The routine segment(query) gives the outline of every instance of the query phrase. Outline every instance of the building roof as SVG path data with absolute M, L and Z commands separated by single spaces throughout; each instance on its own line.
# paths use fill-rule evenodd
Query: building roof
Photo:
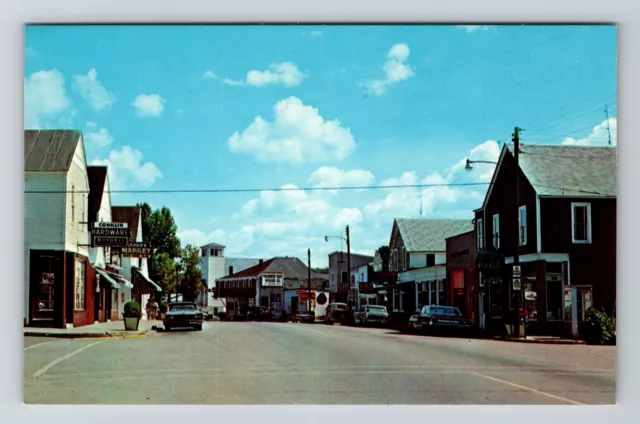
M 214 242 L 207 244 L 200 247 L 201 248 L 225 248 L 226 246 L 216 243 L 212 243 Z
M 72 130 L 24 130 L 24 136 L 25 172 L 64 172 L 69 171 L 78 144 L 82 135 L 80 131 Z
M 140 208 L 136 206 L 112 206 L 112 222 L 123 222 L 128 223 L 131 233 L 130 242 L 136 242 L 138 231 L 138 226 L 140 215 Z
M 228 272 L 229 267 L 232 266 L 234 270 L 234 273 L 237 273 L 259 264 L 260 259 L 250 258 L 229 258 L 225 257 L 224 259 L 225 273 Z
M 352 257 L 369 258 L 373 260 L 374 258 L 374 256 L 369 255 L 365 255 L 351 252 L 350 255 Z M 335 251 L 331 253 L 330 252 L 328 256 L 332 256 L 334 255 L 341 254 L 345 255 L 348 253 L 345 251 Z
M 521 153 L 519 158 L 520 168 L 539 196 L 580 197 L 616 197 L 617 147 L 601 147 L 566 145 L 555 146 L 529 145 L 521 144 L 520 149 Z M 513 153 L 513 145 L 509 143 L 507 148 Z
M 395 219 L 395 222 L 404 242 L 405 249 L 409 252 L 446 252 L 446 238 L 473 230 L 472 219 L 441 220 L 423 219 Z
M 100 209 L 107 176 L 107 166 L 88 166 L 87 169 L 89 184 L 90 189 L 88 198 L 89 216 L 89 222 L 95 222 L 97 218 L 97 215 Z
M 290 279 L 307 279 L 308 275 L 308 268 L 299 258 L 289 257 L 275 257 L 262 263 L 236 273 L 223 277 L 222 280 L 229 279 L 254 278 L 264 273 L 273 272 L 279 272 L 284 274 L 285 280 Z M 311 279 L 322 279 L 324 274 L 317 274 L 311 271 Z

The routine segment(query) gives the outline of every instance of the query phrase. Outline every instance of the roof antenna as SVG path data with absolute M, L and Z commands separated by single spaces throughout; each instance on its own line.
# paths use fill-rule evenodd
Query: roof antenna
M 611 146 L 612 144 L 611 136 L 610 125 L 608 109 L 608 105 L 605 105 L 605 112 L 607 120 L 608 141 L 608 145 Z
M 419 209 L 420 218 L 422 218 L 423 213 L 423 209 L 422 192 L 422 186 L 420 186 L 418 187 L 419 191 L 419 200 L 420 204 Z

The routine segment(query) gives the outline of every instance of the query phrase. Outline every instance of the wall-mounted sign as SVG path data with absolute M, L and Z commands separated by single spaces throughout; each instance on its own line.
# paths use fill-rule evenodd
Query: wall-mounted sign
M 513 278 L 513 289 L 514 291 L 518 291 L 521 290 L 522 286 L 521 282 L 521 278 Z
M 323 293 L 321 293 L 317 298 L 317 302 L 319 305 L 323 305 L 327 303 L 328 300 L 326 295 Z
M 97 236 L 93 236 L 92 239 L 92 247 L 122 247 L 127 246 L 129 238 L 127 237 L 119 237 Z
M 142 242 L 136 243 L 130 243 L 126 246 L 122 248 L 121 252 L 123 257 L 148 257 L 153 255 L 153 249 L 148 243 Z
M 282 274 L 267 274 L 262 276 L 262 286 L 265 287 L 279 287 L 283 286 L 284 275 Z
M 520 277 L 521 275 L 521 266 L 519 265 L 514 265 L 513 268 L 513 277 Z
M 98 228 L 107 228 L 114 229 L 119 228 L 124 229 L 128 229 L 128 223 L 122 222 L 95 222 L 93 228 L 97 229 Z

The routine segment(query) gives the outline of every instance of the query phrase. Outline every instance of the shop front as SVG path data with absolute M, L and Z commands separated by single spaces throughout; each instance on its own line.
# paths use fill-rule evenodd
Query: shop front
M 503 334 L 507 323 L 508 313 L 510 306 L 509 293 L 508 289 L 504 290 L 508 280 L 502 277 L 505 271 L 504 258 L 499 252 L 491 251 L 478 251 L 476 254 L 475 269 L 477 273 L 478 288 L 477 325 L 479 330 L 488 332 L 492 334 Z

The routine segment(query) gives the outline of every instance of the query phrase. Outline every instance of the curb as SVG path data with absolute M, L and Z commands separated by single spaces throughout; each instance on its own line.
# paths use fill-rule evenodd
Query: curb
M 115 332 L 93 333 L 53 333 L 31 332 L 24 332 L 24 336 L 33 337 L 65 338 L 66 339 L 92 339 L 115 338 L 147 338 L 149 331 L 144 332 L 140 332 L 128 334 Z
M 586 342 L 582 340 L 558 339 L 554 340 L 528 339 L 522 339 L 500 336 L 502 337 L 496 337 L 495 340 L 517 343 L 549 344 L 570 345 L 586 345 Z

